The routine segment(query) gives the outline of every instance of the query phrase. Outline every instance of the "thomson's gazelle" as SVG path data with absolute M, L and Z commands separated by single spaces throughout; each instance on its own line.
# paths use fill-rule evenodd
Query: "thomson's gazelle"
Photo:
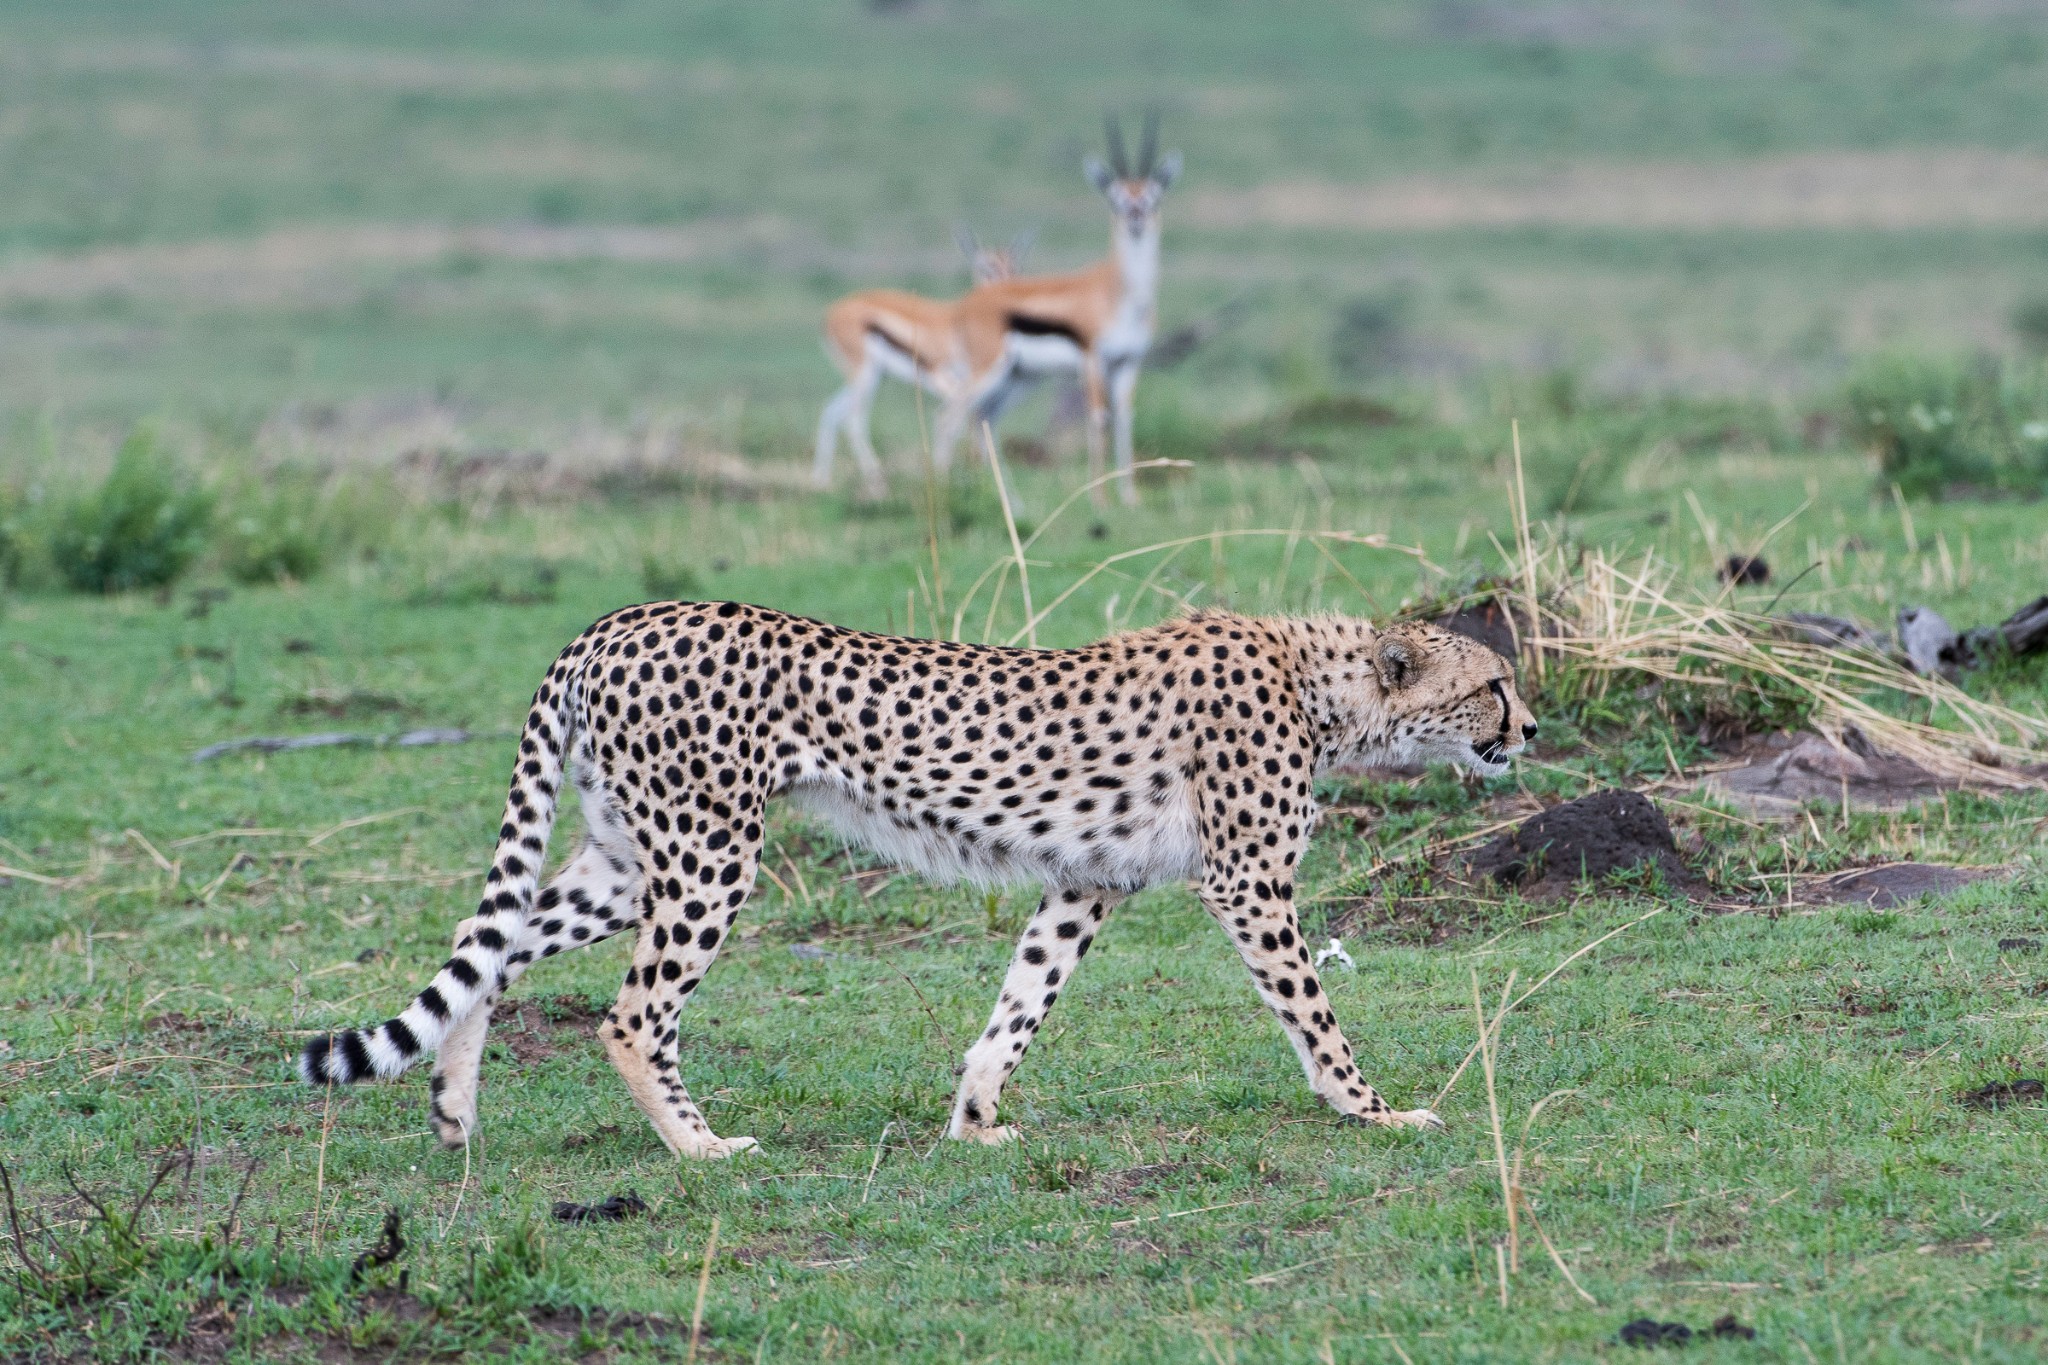
M 870 410 L 875 391 L 884 375 L 915 384 L 945 401 L 964 376 L 964 363 L 957 340 L 957 300 L 935 300 L 900 290 L 866 290 L 846 296 L 828 307 L 825 322 L 826 349 L 846 381 L 823 409 L 816 437 L 813 478 L 818 487 L 829 487 L 838 438 L 842 432 L 853 450 L 867 496 L 878 497 L 886 491 L 882 469 L 870 440 Z M 969 262 L 975 286 L 1010 279 L 1029 242 L 1029 233 L 1021 233 L 1006 246 L 983 246 L 965 225 L 956 227 L 956 243 Z
M 934 461 L 943 472 L 969 421 L 992 421 L 1025 387 L 1048 374 L 1078 372 L 1087 402 L 1090 478 L 1101 475 L 1106 423 L 1113 421 L 1119 493 L 1125 503 L 1134 503 L 1132 407 L 1138 373 L 1154 331 L 1160 264 L 1160 201 L 1180 170 L 1177 151 L 1157 159 L 1157 120 L 1148 116 L 1135 170 L 1128 162 L 1120 129 L 1113 118 L 1108 123 L 1109 166 L 1090 156 L 1085 173 L 1112 207 L 1112 255 L 1093 266 L 1072 274 L 1019 277 L 977 288 L 961 301 L 950 318 L 956 328 L 954 364 L 965 367 L 963 380 L 947 384 L 934 441 Z

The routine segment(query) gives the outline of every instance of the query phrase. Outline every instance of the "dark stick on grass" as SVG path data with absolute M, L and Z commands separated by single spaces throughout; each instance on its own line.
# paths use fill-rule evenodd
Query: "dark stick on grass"
M 4 1161 L 0 1161 L 0 1193 L 4 1193 L 9 1224 L 14 1245 L 16 1258 L 36 1279 L 39 1286 L 47 1293 L 48 1280 L 41 1268 L 28 1258 L 28 1243 L 20 1224 L 18 1209 L 10 1175 Z
M 1768 616 L 1791 590 L 1801 581 L 1822 566 L 1817 560 L 1786 583 L 1763 610 L 1762 614 Z
M 261 1164 L 260 1158 L 252 1158 L 249 1164 L 226 1217 L 221 1224 L 223 1246 L 232 1246 L 239 1233 L 238 1219 L 239 1211 L 256 1171 Z

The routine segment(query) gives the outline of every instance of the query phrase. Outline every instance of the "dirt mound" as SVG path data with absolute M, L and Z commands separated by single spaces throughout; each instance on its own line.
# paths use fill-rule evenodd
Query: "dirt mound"
M 1671 882 L 1681 884 L 1692 880 L 1679 855 L 1669 822 L 1654 804 L 1638 793 L 1611 788 L 1549 809 L 1483 847 L 1467 862 L 1470 873 L 1521 889 L 1526 895 L 1549 897 L 1568 895 L 1577 882 L 1649 864 L 1660 868 Z
M 1816 902 L 1844 904 L 1860 903 L 1883 909 L 1904 904 L 1922 896 L 1944 894 L 1993 874 L 1985 869 L 1907 862 L 1871 868 L 1850 870 L 1826 878 L 1807 888 L 1808 897 Z
M 1436 618 L 1436 624 L 1487 646 L 1511 661 L 1519 660 L 1518 637 L 1520 622 L 1510 615 L 1509 609 L 1497 600 L 1489 598 L 1459 608 Z

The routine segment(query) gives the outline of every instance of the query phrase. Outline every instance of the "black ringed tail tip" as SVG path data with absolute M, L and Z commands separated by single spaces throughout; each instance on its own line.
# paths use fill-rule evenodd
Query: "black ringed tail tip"
M 302 1080 L 309 1084 L 320 1084 L 326 1082 L 326 1068 L 332 1045 L 332 1038 L 324 1036 L 309 1041 L 299 1058 L 298 1071 Z

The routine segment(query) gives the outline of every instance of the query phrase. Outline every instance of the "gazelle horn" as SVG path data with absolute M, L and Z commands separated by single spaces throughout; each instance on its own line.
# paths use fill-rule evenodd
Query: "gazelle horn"
M 1105 128 L 1112 170 L 1119 179 L 1130 179 L 1128 159 L 1119 121 L 1115 113 L 1105 114 Z
M 1157 152 L 1160 117 L 1158 108 L 1147 108 L 1144 115 L 1137 171 L 1138 178 L 1148 178 L 1153 170 Z

